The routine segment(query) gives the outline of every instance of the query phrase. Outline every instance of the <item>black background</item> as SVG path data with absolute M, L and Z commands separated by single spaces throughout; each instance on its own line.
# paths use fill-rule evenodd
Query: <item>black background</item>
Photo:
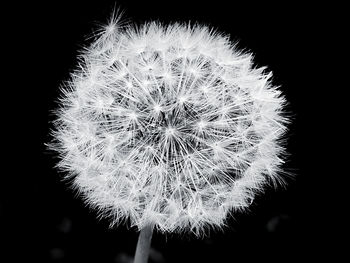
M 7 246 L 2 246 L 8 257 L 0 262 L 16 262 L 20 260 L 39 262 L 130 262 L 137 242 L 137 232 L 123 225 L 112 229 L 108 229 L 108 220 L 96 220 L 96 213 L 85 206 L 60 178 L 60 174 L 53 168 L 55 164 L 54 154 L 46 150 L 44 143 L 49 141 L 48 133 L 54 116 L 49 112 L 56 107 L 55 101 L 59 94 L 59 85 L 69 78 L 69 73 L 75 68 L 78 51 L 88 42 L 87 37 L 97 28 L 97 24 L 106 22 L 115 6 L 125 10 L 125 17 L 137 24 L 156 19 L 166 23 L 173 21 L 195 21 L 212 26 L 229 35 L 233 41 L 238 41 L 238 47 L 246 48 L 255 54 L 256 66 L 267 66 L 274 74 L 274 84 L 280 85 L 289 103 L 288 109 L 293 119 L 289 128 L 287 149 L 290 155 L 284 168 L 294 175 L 294 179 L 288 179 L 288 187 L 284 189 L 267 189 L 265 194 L 256 198 L 249 211 L 230 218 L 224 231 L 209 231 L 205 237 L 198 239 L 192 235 L 164 235 L 154 232 L 150 262 L 247 262 L 266 259 L 283 262 L 288 259 L 299 260 L 326 256 L 329 247 L 323 248 L 326 233 L 332 227 L 324 222 L 325 215 L 320 207 L 325 205 L 322 195 L 321 183 L 326 179 L 322 159 L 317 158 L 320 149 L 317 126 L 323 113 L 317 104 L 324 91 L 315 82 L 325 75 L 320 56 L 320 43 L 327 40 L 327 17 L 324 13 L 328 6 L 293 4 L 274 5 L 265 3 L 257 5 L 250 1 L 243 3 L 231 1 L 132 1 L 77 1 L 73 2 L 51 1 L 44 3 L 19 4 L 10 10 L 4 9 L 3 13 L 10 12 L 6 22 L 12 29 L 6 40 L 14 51 L 4 50 L 5 55 L 10 55 L 12 63 L 7 67 L 10 73 L 3 78 L 12 80 L 7 86 L 13 94 L 7 97 L 11 104 L 3 118 L 9 128 L 8 132 L 15 138 L 7 154 L 9 160 L 5 165 L 0 204 L 0 217 L 3 237 Z

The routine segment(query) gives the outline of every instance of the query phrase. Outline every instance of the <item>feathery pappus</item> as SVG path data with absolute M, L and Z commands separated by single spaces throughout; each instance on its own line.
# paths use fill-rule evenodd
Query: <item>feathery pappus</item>
M 228 37 L 205 26 L 175 23 L 168 25 L 152 22 L 139 26 L 121 26 L 118 19 L 113 20 L 98 33 L 91 45 L 82 52 L 78 69 L 71 74 L 71 80 L 63 88 L 52 133 L 53 141 L 50 145 L 60 156 L 59 168 L 67 172 L 66 177 L 72 179 L 72 184 L 81 194 L 87 203 L 98 210 L 101 216 L 109 217 L 112 226 L 126 220 L 139 229 L 152 223 L 161 232 L 191 231 L 199 234 L 206 226 L 221 227 L 229 213 L 244 209 L 250 205 L 256 193 L 262 191 L 265 184 L 275 184 L 281 180 L 280 166 L 283 162 L 284 147 L 281 143 L 288 121 L 284 113 L 285 99 L 280 90 L 271 83 L 272 74 L 264 68 L 254 68 L 252 54 L 238 50 Z

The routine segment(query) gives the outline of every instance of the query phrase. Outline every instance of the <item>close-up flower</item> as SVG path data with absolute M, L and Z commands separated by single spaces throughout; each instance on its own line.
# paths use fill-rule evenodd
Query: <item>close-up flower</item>
M 96 40 L 80 54 L 79 67 L 71 75 L 71 80 L 64 86 L 55 124 L 53 149 L 59 152 L 61 158 L 58 167 L 68 172 L 67 176 L 88 204 L 97 209 L 103 217 L 108 217 L 112 225 L 127 221 L 140 230 L 147 225 L 154 225 L 157 230 L 167 232 L 188 230 L 198 234 L 207 226 L 222 227 L 229 213 L 243 210 L 252 202 L 256 193 L 261 192 L 266 184 L 278 184 L 283 180 L 278 173 L 283 160 L 283 148 L 280 141 L 286 129 L 287 120 L 283 113 L 285 100 L 278 88 L 271 84 L 272 74 L 263 67 L 254 67 L 252 54 L 238 50 L 228 37 L 206 26 L 174 23 L 169 25 L 153 22 L 140 26 L 120 25 L 119 18 L 115 18 L 97 34 Z
M 17 242 L 5 242 L 3 258 L 11 262 L 189 263 L 279 261 L 286 259 L 297 262 L 309 258 L 323 258 L 335 241 L 324 233 L 335 229 L 327 218 L 327 214 L 336 220 L 338 211 L 325 211 L 326 201 L 332 196 L 331 176 L 342 179 L 341 174 L 328 172 L 327 166 L 335 167 L 331 159 L 336 152 L 325 148 L 338 144 L 329 135 L 333 105 L 327 102 L 339 103 L 339 85 L 328 85 L 326 78 L 330 76 L 326 60 L 338 56 L 328 55 L 337 27 L 332 25 L 330 4 L 322 11 L 321 5 L 237 1 L 161 0 L 141 1 L 137 0 L 71 1 L 60 0 L 44 3 L 29 1 L 21 3 L 14 2 L 14 10 L 4 8 L 9 15 L 3 36 L 10 47 L 3 55 L 10 57 L 10 63 L 5 63 L 3 103 L 3 125 L 13 138 L 3 137 L 11 151 L 4 151 L 6 157 L 0 202 L 0 218 L 4 240 Z

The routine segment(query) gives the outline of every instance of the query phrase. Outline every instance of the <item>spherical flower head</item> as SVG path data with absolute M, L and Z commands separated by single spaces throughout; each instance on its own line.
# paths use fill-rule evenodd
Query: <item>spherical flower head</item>
M 270 83 L 271 74 L 263 68 L 254 68 L 251 54 L 238 51 L 228 38 L 206 27 L 177 24 L 167 25 L 148 23 L 140 27 L 122 27 L 112 21 L 81 56 L 80 69 L 75 71 L 69 84 L 64 88 L 53 134 L 55 141 L 52 145 L 62 158 L 57 166 L 68 172 L 67 177 L 71 178 L 74 186 L 91 206 L 97 208 L 101 215 L 111 219 L 111 225 L 127 220 L 132 225 L 140 229 L 151 223 L 160 231 L 169 232 L 188 230 L 198 233 L 207 226 L 222 227 L 228 213 L 243 209 L 249 206 L 257 192 L 261 191 L 266 184 L 280 181 L 279 172 L 284 150 L 280 142 L 286 128 L 286 119 L 283 112 L 285 101 L 279 90 Z

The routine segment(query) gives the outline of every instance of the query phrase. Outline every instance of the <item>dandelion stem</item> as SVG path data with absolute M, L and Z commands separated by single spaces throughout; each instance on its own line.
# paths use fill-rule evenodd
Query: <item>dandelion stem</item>
M 136 249 L 134 263 L 147 263 L 148 261 L 149 254 L 151 242 L 153 231 L 153 225 L 148 225 L 143 228 L 140 232 Z

